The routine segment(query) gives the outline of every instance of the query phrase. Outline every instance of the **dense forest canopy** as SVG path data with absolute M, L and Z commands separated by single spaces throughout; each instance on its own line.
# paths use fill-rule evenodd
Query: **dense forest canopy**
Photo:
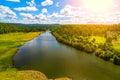
M 108 24 L 104 25 L 106 24 L 80 24 L 82 25 L 78 24 L 73 24 L 75 25 L 69 24 L 71 25 L 60 25 L 60 27 L 55 30 L 59 33 L 64 32 L 69 33 L 69 35 L 72 35 L 76 36 L 74 35 L 88 36 L 94 36 L 92 35 L 97 36 L 106 36 L 107 32 L 108 31 L 115 32 L 119 32 L 120 30 L 120 24 L 106 25 Z M 71 30 L 68 30 L 69 29 Z
M 30 26 L 17 24 L 12 24 L 4 23 L 0 23 L 0 34 L 8 33 L 13 32 L 31 32 L 40 31 L 44 31 L 49 28 L 51 27 L 45 26 L 40 26 L 38 25 L 34 26 Z

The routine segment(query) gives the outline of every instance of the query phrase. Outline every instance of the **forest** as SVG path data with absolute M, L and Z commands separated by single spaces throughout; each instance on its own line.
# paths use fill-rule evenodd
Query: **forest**
M 44 31 L 49 28 L 47 27 L 49 26 L 37 26 L 39 25 L 35 26 L 31 26 L 23 25 L 16 24 L 4 23 L 0 23 L 0 34 L 10 33 L 15 32 L 31 32 Z
M 58 27 L 52 29 L 52 33 L 56 38 L 58 41 L 73 47 L 75 47 L 75 48 L 85 52 L 89 54 L 92 54 L 106 61 L 109 61 L 117 65 L 120 65 L 120 24 L 107 25 L 99 24 L 91 24 L 81 25 L 78 24 L 74 25 L 61 25 Z

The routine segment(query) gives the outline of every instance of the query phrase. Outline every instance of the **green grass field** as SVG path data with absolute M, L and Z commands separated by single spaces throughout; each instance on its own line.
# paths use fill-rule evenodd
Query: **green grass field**
M 120 38 L 117 39 L 119 40 L 113 40 L 113 45 L 116 50 L 120 51 Z
M 104 37 L 96 36 L 91 36 L 91 40 L 95 39 L 96 40 L 95 43 L 105 43 L 106 39 Z
M 95 43 L 105 43 L 106 39 L 104 37 L 96 36 L 91 36 L 91 40 L 93 40 L 93 38 L 96 40 Z M 112 42 L 113 46 L 116 50 L 120 51 L 120 38 L 117 39 L 119 40 L 113 40 Z
M 48 79 L 44 76 L 45 75 L 41 73 L 36 71 L 19 71 L 15 68 L 14 67 L 12 63 L 12 57 L 14 56 L 18 49 L 17 50 L 17 46 L 21 46 L 22 45 L 27 41 L 32 39 L 40 34 L 40 32 L 35 32 L 25 33 L 19 32 L 21 33 L 15 33 L 1 34 L 0 37 L 0 80 L 19 80 L 17 79 L 22 80 L 46 80 Z
M 12 58 L 11 57 L 16 53 L 18 49 L 17 50 L 17 46 L 20 46 L 24 44 L 26 42 L 24 41 L 30 40 L 35 37 L 39 35 L 41 33 L 39 32 L 31 32 L 29 33 L 12 33 L 4 34 L 0 35 L 0 71 L 4 71 L 10 68 L 11 68 L 15 67 L 12 65 Z

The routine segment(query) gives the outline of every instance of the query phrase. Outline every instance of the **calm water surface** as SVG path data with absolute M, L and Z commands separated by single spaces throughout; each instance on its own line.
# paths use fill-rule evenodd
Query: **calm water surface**
M 69 77 L 73 79 L 74 80 L 120 80 L 120 66 L 117 66 L 109 62 L 104 61 L 98 58 L 93 55 L 90 55 L 75 49 L 71 47 L 69 47 L 65 45 L 58 42 L 55 38 L 50 32 L 51 31 L 46 31 L 39 36 L 30 41 L 27 42 L 24 46 L 20 47 L 18 52 L 17 53 L 14 57 L 14 64 L 18 69 L 23 70 L 37 70 L 42 72 L 49 78 L 65 77 Z

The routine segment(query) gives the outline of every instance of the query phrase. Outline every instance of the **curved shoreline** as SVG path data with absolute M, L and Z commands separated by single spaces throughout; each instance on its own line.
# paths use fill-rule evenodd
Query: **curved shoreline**
M 46 76 L 42 73 L 38 71 L 30 70 L 19 70 L 14 66 L 13 62 L 13 58 L 16 54 L 19 49 L 16 47 L 11 47 L 9 51 L 2 55 L 2 58 L 0 58 L 0 61 L 3 63 L 1 60 L 1 59 L 4 60 L 4 56 L 6 61 L 6 58 L 10 60 L 7 60 L 10 62 L 4 63 L 8 65 L 3 66 L 5 65 L 3 64 L 0 65 L 1 67 L 0 74 L 1 80 L 7 79 L 12 80 L 16 80 L 16 78 L 21 79 L 24 79 L 23 75 L 24 76 L 26 77 L 24 78 L 29 78 L 30 80 L 35 79 L 35 80 L 39 79 L 44 80 L 48 80 Z M 27 38 L 25 40 L 21 42 L 22 41 L 16 42 L 18 43 L 14 45 L 18 46 L 22 46 L 27 42 L 25 41 L 29 41 L 33 39 L 41 34 L 41 32 L 33 32 L 29 33 L 25 33 L 26 34 L 25 36 L 23 32 L 22 34 L 24 35 L 23 37 Z M 10 34 L 5 34 L 6 37 L 6 35 L 10 37 L 12 37 L 8 35 Z M 9 33 L 11 34 L 17 34 L 15 33 Z M 31 35 L 29 38 L 28 35 L 29 35 L 31 34 Z M 3 35 L 2 35 L 3 37 L 5 36 Z M 14 35 L 12 36 L 15 37 Z M 4 68 L 5 66 L 5 70 Z M 26 73 L 27 71 L 27 75 Z M 13 78 L 14 76 L 15 78 Z
M 21 80 L 27 79 L 32 80 L 39 80 L 37 79 L 44 80 L 48 80 L 47 76 L 43 73 L 39 71 L 31 70 L 20 70 L 17 68 L 15 66 L 13 62 L 13 58 L 19 50 L 19 48 L 17 46 L 21 47 L 22 46 L 26 44 L 26 42 L 27 42 L 39 36 L 42 32 L 33 32 L 34 35 L 28 39 L 23 41 L 17 42 L 18 43 L 15 47 L 11 47 L 9 51 L 6 53 L 10 55 L 11 56 L 6 57 L 10 59 L 9 62 L 10 63 L 5 63 L 11 65 L 9 66 L 5 66 L 7 67 L 3 70 L 0 70 L 0 79 L 3 80 L 7 79 L 12 80 L 20 79 Z M 58 78 L 56 79 L 50 79 L 53 80 L 72 80 L 68 78 Z M 4 34 L 6 35 L 9 35 L 9 32 L 8 34 Z M 14 34 L 15 33 L 10 33 L 10 34 Z M 26 33 L 24 34 L 29 34 L 30 33 Z M 27 36 L 29 35 L 26 35 L 25 39 Z M 11 37 L 10 35 L 9 37 L 7 38 Z M 21 33 L 23 34 L 25 33 Z M 2 36 L 4 36 L 3 34 Z M 16 37 L 15 35 L 14 37 Z M 0 60 L 1 62 L 1 58 Z M 1 64 L 0 66 L 1 68 Z M 4 57 L 4 54 L 3 55 Z

